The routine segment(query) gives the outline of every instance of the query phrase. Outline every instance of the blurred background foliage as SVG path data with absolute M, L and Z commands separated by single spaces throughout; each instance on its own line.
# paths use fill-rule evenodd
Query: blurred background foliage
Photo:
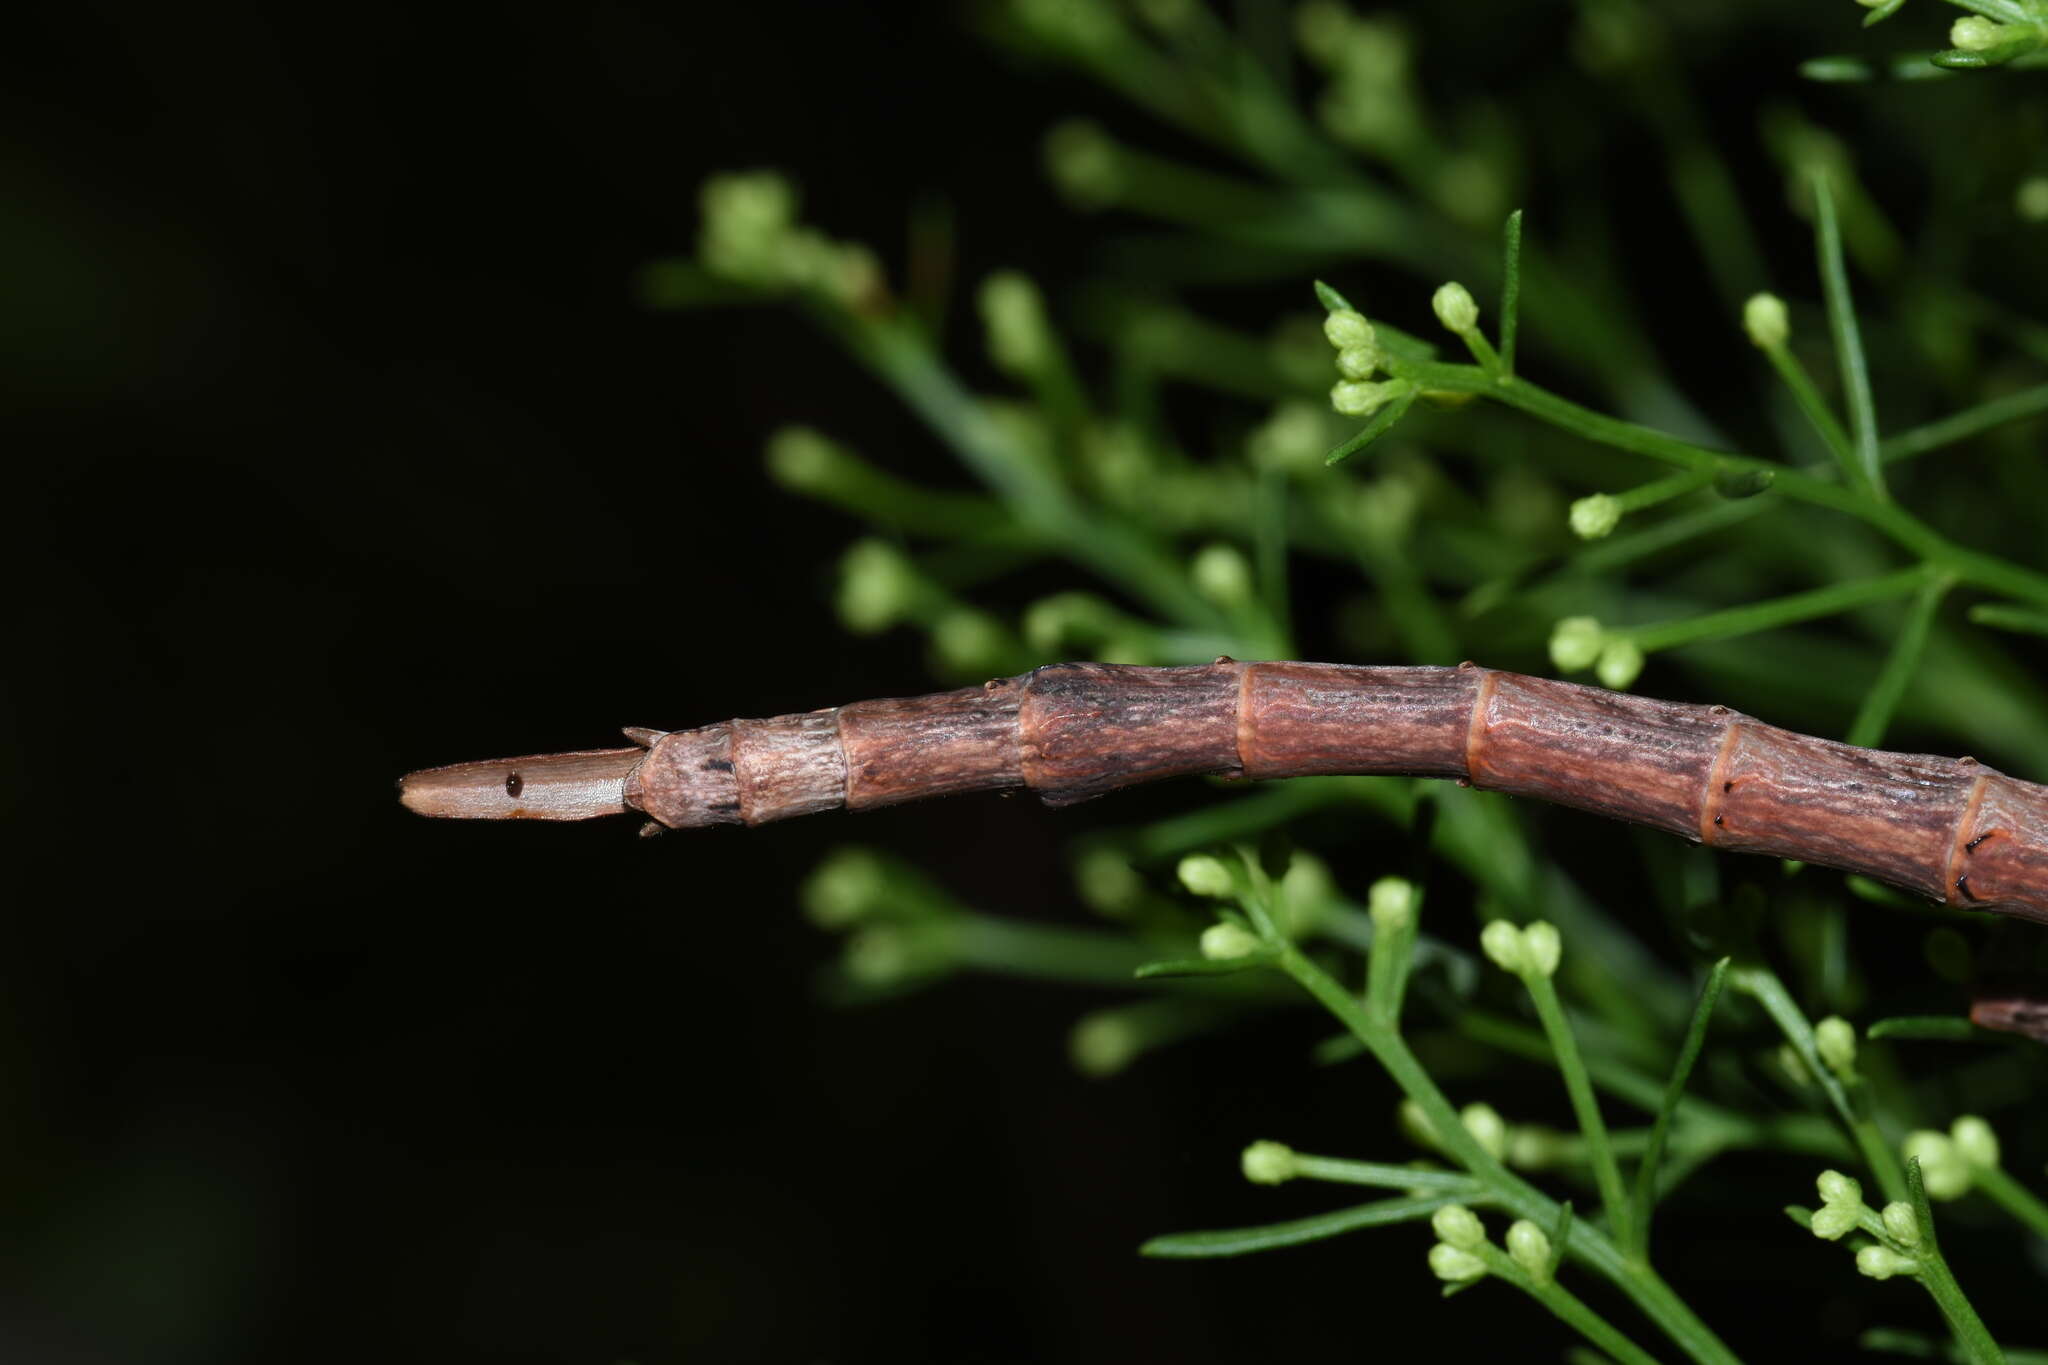
M 1824 468 L 1833 456 L 1741 325 L 1753 291 L 1788 301 L 1792 356 L 1843 411 L 1814 247 L 1813 173 L 1833 186 L 1879 428 L 1891 440 L 1991 402 L 2001 417 L 1890 449 L 1890 497 L 1955 544 L 2031 569 L 2048 500 L 2039 442 L 2048 107 L 2026 70 L 1920 76 L 1957 10 L 1920 0 L 1872 30 L 1855 4 L 1019 4 L 509 8 L 484 25 L 438 9 L 361 16 L 77 5 L 34 10 L 5 84 L 8 423 L 20 468 L 9 802 L 33 878 L 0 950 L 0 1354 L 34 1360 L 927 1358 L 1228 1359 L 1329 1349 L 1563 1349 L 1533 1306 L 1437 1311 L 1418 1229 L 1390 1229 L 1220 1267 L 1138 1260 L 1148 1235 L 1314 1212 L 1314 1192 L 1246 1189 L 1234 1171 L 1246 1141 L 1405 1161 L 1394 1088 L 1366 1064 L 1332 1065 L 1331 1024 L 1278 990 L 1134 991 L 1129 968 L 1192 943 L 1207 917 L 1172 882 L 1175 860 L 1229 836 L 1290 835 L 1292 891 L 1334 953 L 1361 946 L 1368 887 L 1398 873 L 1428 888 L 1413 1041 L 1447 1091 L 1506 1114 L 1550 1189 L 1584 1178 L 1547 1140 L 1571 1119 L 1510 992 L 1476 965 L 1481 916 L 1556 919 L 1588 1052 L 1661 1076 L 1700 964 L 1747 926 L 1808 1015 L 1957 1014 L 1970 976 L 2025 965 L 2035 940 L 1812 871 L 1727 859 L 1569 813 L 1392 781 L 1150 789 L 1063 814 L 993 799 L 638 844 L 618 829 L 448 828 L 405 820 L 385 784 L 409 766 L 600 743 L 613 721 L 682 726 L 920 690 L 1072 656 L 1166 663 L 1232 655 L 1486 664 L 1548 674 L 1556 622 L 1586 616 L 1623 633 L 1893 574 L 1914 558 L 1851 516 L 1701 484 L 1582 541 L 1567 509 L 1664 471 L 1496 404 L 1425 407 L 1340 469 L 1321 459 L 1345 435 L 1311 278 L 1448 353 L 1429 296 L 1456 277 L 1497 323 L 1503 215 L 1526 211 L 1520 373 L 1575 401 L 1707 446 Z M 2040 653 L 1996 592 L 1917 583 L 1792 626 L 1653 648 L 1635 687 L 1837 737 L 1851 732 L 1905 625 L 1926 629 L 1883 741 L 2048 775 Z M 1759 1008 L 1731 995 L 1695 1086 L 1716 1105 L 1783 1124 L 1697 1161 L 1659 1221 L 1657 1264 L 1746 1359 L 1847 1354 L 1871 1327 L 1938 1328 L 1921 1296 L 1866 1280 L 1775 1212 L 1808 1192 L 1827 1133 Z M 1865 1044 L 1887 1140 L 1976 1111 L 1999 1126 L 2007 1169 L 2040 1186 L 2039 1049 L 2003 1042 Z M 1956 1271 L 2007 1344 L 2024 1345 L 2043 1244 L 1975 1196 L 1940 1208 Z M 717 173 L 783 167 L 801 198 L 758 178 L 699 193 Z

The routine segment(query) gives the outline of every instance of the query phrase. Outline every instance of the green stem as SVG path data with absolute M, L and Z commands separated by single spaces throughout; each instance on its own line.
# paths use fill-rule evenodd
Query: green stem
M 1906 1197 L 1906 1178 L 1897 1158 L 1868 1115 L 1855 1103 L 1845 1086 L 1820 1059 L 1810 1021 L 1792 998 L 1779 977 L 1767 967 L 1752 963 L 1734 968 L 1730 975 L 1731 983 L 1756 999 L 1779 1027 L 1816 1083 L 1820 1085 L 1888 1201 Z
M 1944 576 L 1925 582 L 1907 614 L 1879 675 L 1866 695 L 1846 737 L 1848 743 L 1869 748 L 1879 744 L 1919 664 L 1935 614 L 1954 581 Z
M 1828 316 L 1848 406 L 1853 447 L 1852 458 L 1843 464 L 1846 472 L 1880 502 L 1886 499 L 1882 464 L 1879 456 L 1876 418 L 1868 371 L 1847 277 L 1831 184 L 1824 173 L 1815 172 L 1812 181 L 1817 211 L 1817 249 Z
M 2048 1238 L 2048 1204 L 1999 1167 L 1977 1167 L 1972 1175 L 1975 1186 L 2038 1236 Z
M 1879 453 L 1887 462 L 1911 458 L 1968 439 L 2005 423 L 2048 412 L 2048 383 L 1996 399 L 1891 437 L 1882 443 Z
M 1774 475 L 1773 491 L 1796 500 L 1853 516 L 1960 581 L 2000 592 L 2048 608 L 2048 576 L 1956 545 L 1893 503 L 1878 501 L 1868 493 L 1752 456 L 1713 451 L 1651 429 L 1595 412 L 1518 378 L 1489 376 L 1480 366 L 1396 360 L 1396 372 L 1435 391 L 1485 395 L 1589 439 L 1685 469 L 1768 470 Z
M 1612 1359 L 1627 1365 L 1657 1365 L 1655 1358 L 1634 1343 L 1592 1309 L 1552 1279 L 1538 1282 L 1498 1247 L 1489 1242 L 1481 1245 L 1474 1252 L 1493 1275 L 1513 1285 L 1530 1296 Z
M 1675 621 L 1630 629 L 1623 632 L 1646 653 L 1706 640 L 1725 639 L 1828 616 L 1909 593 L 1928 584 L 1927 569 L 1916 567 L 1873 578 L 1844 583 Z
M 1650 1225 L 1657 1197 L 1657 1170 L 1663 1156 L 1673 1116 L 1679 1109 L 1690 1074 L 1704 1045 L 1706 1032 L 1730 966 L 1730 959 L 1723 957 L 1715 963 L 1704 984 L 1654 1120 L 1647 1148 L 1638 1165 L 1633 1224 L 1634 1240 L 1622 1243 L 1637 1260 L 1647 1260 Z
M 2004 1354 L 1961 1289 L 1940 1250 L 1931 1211 L 1924 1188 L 1920 1164 L 1916 1157 L 1906 1163 L 1908 1193 L 1920 1231 L 1920 1244 L 1911 1252 L 1920 1264 L 1918 1278 L 1936 1302 L 1965 1359 L 1973 1365 L 2005 1365 Z
M 1840 464 L 1846 469 L 1854 468 L 1855 451 L 1851 438 L 1822 397 L 1804 366 L 1785 344 L 1765 346 L 1766 355 L 1792 394 L 1798 406 Z
M 1636 1246 L 1631 1205 L 1599 1106 L 1574 1034 L 1550 976 L 1531 971 L 1524 980 L 1555 1057 L 1588 1150 L 1591 1165 L 1606 1211 L 1612 1237 L 1624 1249 Z
M 1701 470 L 1682 472 L 1629 489 L 1612 496 L 1625 514 L 1640 511 L 1698 490 L 1712 484 L 1717 476 L 1713 472 Z
M 1471 1136 L 1448 1101 L 1395 1029 L 1372 1016 L 1358 999 L 1292 945 L 1282 945 L 1274 961 L 1355 1035 L 1409 1099 L 1416 1103 L 1447 1154 L 1494 1191 L 1502 1207 L 1545 1228 L 1558 1226 L 1559 1205 L 1509 1171 Z M 1629 1259 L 1611 1240 L 1581 1220 L 1572 1221 L 1567 1250 L 1626 1294 L 1671 1340 L 1701 1365 L 1740 1365 L 1736 1357 L 1649 1266 Z

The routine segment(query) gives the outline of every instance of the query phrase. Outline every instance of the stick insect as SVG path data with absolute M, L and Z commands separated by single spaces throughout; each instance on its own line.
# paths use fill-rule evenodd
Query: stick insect
M 1061 663 L 965 689 L 670 732 L 628 728 L 633 747 L 471 762 L 413 772 L 400 781 L 403 804 L 424 815 L 450 818 L 572 820 L 638 812 L 649 818 L 642 832 L 725 824 L 753 825 L 842 807 L 858 810 L 978 790 L 1027 788 L 1059 807 L 1142 782 L 1203 774 L 1264 780 L 1321 774 L 1432 776 L 1649 826 L 1713 848 L 1794 859 L 1857 873 L 1946 905 L 2048 922 L 2048 787 L 2003 775 L 1973 760 L 1871 750 L 1791 732 L 1720 706 L 1674 703 L 1480 667 L 1380 667 L 1222 659 L 1194 668 Z M 1978 1024 L 2048 1040 L 2048 1007 L 2022 996 L 1979 994 L 1972 1012 Z

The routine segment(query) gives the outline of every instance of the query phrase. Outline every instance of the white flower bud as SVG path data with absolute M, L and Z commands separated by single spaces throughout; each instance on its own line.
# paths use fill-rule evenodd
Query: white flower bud
M 1855 1263 L 1860 1273 L 1877 1280 L 1886 1280 L 1900 1274 L 1914 1275 L 1919 1270 L 1918 1262 L 1912 1258 L 1902 1256 L 1883 1246 L 1871 1245 L 1858 1250 Z
M 1213 855 L 1196 854 L 1184 857 L 1178 865 L 1177 876 L 1183 886 L 1195 895 L 1213 898 L 1227 898 L 1235 893 L 1235 880 L 1228 866 Z
M 1440 1241 L 1432 1247 L 1428 1259 L 1430 1268 L 1438 1278 L 1453 1284 L 1470 1282 L 1482 1278 L 1487 1272 L 1483 1262 L 1470 1253 Z
M 1831 1206 L 1846 1206 L 1853 1212 L 1863 1206 L 1861 1186 L 1857 1180 L 1831 1168 L 1823 1172 L 1816 1180 L 1817 1191 L 1825 1204 Z
M 1292 470 L 1305 473 L 1321 473 L 1324 458 L 1329 446 L 1325 426 L 1326 419 L 1316 406 L 1300 400 L 1291 400 L 1276 407 L 1268 420 L 1250 434 L 1247 441 L 1247 452 L 1252 462 L 1261 468 Z
M 1432 1229 L 1442 1242 L 1464 1251 L 1475 1250 L 1486 1242 L 1485 1230 L 1477 1216 L 1466 1206 L 1454 1204 L 1437 1209 L 1432 1217 Z
M 2005 27 L 1990 20 L 1976 15 L 1955 20 L 1948 35 L 1952 46 L 1957 49 L 1974 52 L 1987 50 L 1997 46 L 2007 36 Z
M 1501 1158 L 1506 1148 L 1508 1132 L 1506 1122 L 1492 1106 L 1481 1102 L 1467 1105 L 1459 1114 L 1461 1123 L 1482 1149 L 1496 1159 Z
M 1479 313 L 1477 304 L 1465 286 L 1456 282 L 1449 282 L 1437 288 L 1432 299 L 1432 308 L 1439 322 L 1452 333 L 1463 336 L 1475 330 Z
M 1503 970 L 1522 976 L 1530 970 L 1529 952 L 1522 930 L 1508 920 L 1496 919 L 1488 923 L 1482 931 L 1481 944 L 1487 957 Z
M 1508 1253 L 1512 1260 L 1539 1283 L 1545 1283 L 1550 1272 L 1553 1250 L 1551 1241 L 1540 1227 L 1528 1220 L 1518 1220 L 1509 1227 L 1505 1240 Z
M 1506 1158 L 1511 1165 L 1521 1169 L 1536 1171 L 1544 1170 L 1557 1163 L 1569 1149 L 1569 1138 L 1557 1130 L 1534 1124 L 1516 1125 L 1511 1133 Z
M 2000 1157 L 1999 1143 L 1995 1132 L 1983 1118 L 1971 1114 L 1956 1119 L 1951 1127 L 1950 1134 L 1955 1150 L 1970 1166 L 1978 1168 L 1994 1168 L 1999 1165 Z
M 1227 960 L 1245 957 L 1259 950 L 1260 942 L 1256 936 L 1235 924 L 1221 921 L 1207 928 L 1200 937 L 1200 950 L 1204 958 L 1211 960 Z
M 1589 615 L 1561 618 L 1553 627 L 1548 646 L 1551 661 L 1559 671 L 1569 673 L 1581 671 L 1593 665 L 1599 656 L 1605 633 L 1599 621 Z
M 1351 380 L 1368 380 L 1380 367 L 1384 358 L 1376 346 L 1355 346 L 1339 351 L 1336 360 L 1337 369 L 1344 378 Z
M 1837 1240 L 1860 1225 L 1859 1208 L 1841 1204 L 1830 1204 L 1815 1212 L 1810 1220 L 1810 1229 L 1815 1236 L 1827 1240 Z
M 1645 655 L 1639 646 L 1625 636 L 1608 640 L 1602 647 L 1595 665 L 1596 676 L 1603 685 L 1613 690 L 1625 690 L 1637 680 L 1645 664 Z
M 1224 544 L 1212 544 L 1203 548 L 1195 557 L 1190 568 L 1190 577 L 1196 589 L 1211 601 L 1228 606 L 1248 602 L 1253 594 L 1252 569 L 1244 555 L 1234 547 Z
M 1840 1079 L 1846 1082 L 1854 1079 L 1857 1048 L 1856 1032 L 1851 1024 L 1840 1016 L 1830 1016 L 1816 1023 L 1814 1030 L 1816 1049 L 1823 1063 Z
M 1570 506 L 1569 525 L 1574 534 L 1581 539 L 1592 540 L 1606 537 L 1617 527 L 1624 512 L 1617 498 L 1604 493 L 1598 493 L 1574 501 Z
M 855 542 L 841 559 L 838 613 L 846 628 L 858 634 L 876 634 L 894 625 L 908 613 L 924 588 L 910 560 L 892 544 L 872 538 Z
M 948 671 L 972 675 L 996 671 L 1007 656 L 1008 640 L 1003 625 L 989 613 L 976 609 L 963 607 L 947 610 L 931 627 L 931 643 L 935 656 Z
M 1769 350 L 1785 345 L 1789 338 L 1789 316 L 1784 301 L 1772 293 L 1762 292 L 1753 295 L 1745 302 L 1743 313 L 1744 328 L 1752 343 L 1762 349 Z
M 1945 1201 L 1956 1199 L 1967 1193 L 1973 1182 L 1972 1164 L 1965 1158 L 1949 1135 L 1929 1130 L 1918 1130 L 1908 1134 L 1902 1148 L 1905 1158 L 1919 1160 L 1925 1192 L 1930 1199 Z
M 1415 914 L 1416 889 L 1413 883 L 1403 878 L 1390 876 L 1377 879 L 1368 891 L 1368 908 L 1377 932 L 1391 934 L 1405 930 L 1413 921 Z
M 1357 381 L 1341 381 L 1332 386 L 1330 393 L 1332 407 L 1342 415 L 1356 417 L 1370 416 L 1394 397 L 1395 384 L 1391 381 L 1380 383 Z
M 989 354 L 996 366 L 1008 374 L 1027 376 L 1044 371 L 1054 351 L 1041 296 L 1035 284 L 1021 273 L 1007 270 L 994 273 L 983 282 L 979 298 Z
M 1440 1146 L 1435 1130 L 1420 1105 L 1411 1099 L 1404 1098 L 1397 1107 L 1396 1120 L 1402 1131 L 1418 1146 L 1436 1148 Z
M 1554 975 L 1561 958 L 1561 936 L 1555 926 L 1546 921 L 1536 921 L 1525 927 L 1522 932 L 1529 970 L 1534 974 L 1546 977 Z
M 1881 1217 L 1888 1236 L 1902 1247 L 1913 1248 L 1919 1244 L 1921 1235 L 1917 1219 L 1911 1205 L 1902 1201 L 1894 1201 L 1884 1206 Z
M 2031 176 L 2021 181 L 2015 190 L 2015 211 L 2023 221 L 2036 224 L 2048 221 L 2048 176 Z
M 1082 120 L 1071 120 L 1055 127 L 1048 135 L 1044 147 L 1046 166 L 1057 187 L 1081 208 L 1100 208 L 1115 202 L 1124 189 L 1124 174 L 1120 149 L 1098 125 Z
M 1127 1018 L 1112 1009 L 1086 1015 L 1073 1026 L 1068 1039 L 1069 1058 L 1076 1070 L 1090 1077 L 1105 1077 L 1117 1074 L 1139 1055 L 1143 1041 L 1140 1033 Z
M 815 868 L 802 886 L 802 900 L 807 916 L 821 928 L 834 929 L 849 926 L 889 903 L 892 883 L 883 860 L 870 849 L 851 847 L 837 850 Z
M 1340 309 L 1327 314 L 1323 326 L 1324 334 L 1332 346 L 1340 351 L 1358 348 L 1370 348 L 1375 346 L 1375 331 L 1364 315 L 1352 309 Z
M 1128 856 L 1109 848 L 1097 847 L 1082 854 L 1074 868 L 1075 883 L 1081 899 L 1094 910 L 1107 916 L 1122 917 L 1137 907 L 1144 893 L 1144 881 L 1131 866 Z
M 1250 1183 L 1277 1185 L 1295 1177 L 1299 1167 L 1295 1152 L 1285 1144 L 1261 1140 L 1246 1146 L 1241 1157 L 1241 1168 L 1244 1176 Z
M 828 485 L 842 461 L 841 453 L 827 438 L 812 428 L 800 426 L 786 426 L 773 433 L 767 446 L 766 461 L 771 476 L 783 486 L 799 492 L 815 491 Z

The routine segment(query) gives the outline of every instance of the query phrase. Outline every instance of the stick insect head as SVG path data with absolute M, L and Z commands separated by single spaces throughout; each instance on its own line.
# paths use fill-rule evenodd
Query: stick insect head
M 399 780 L 400 801 L 409 809 L 431 817 L 473 819 L 527 819 L 572 821 L 631 812 L 624 798 L 625 781 L 647 751 L 637 747 L 468 762 L 416 771 Z

